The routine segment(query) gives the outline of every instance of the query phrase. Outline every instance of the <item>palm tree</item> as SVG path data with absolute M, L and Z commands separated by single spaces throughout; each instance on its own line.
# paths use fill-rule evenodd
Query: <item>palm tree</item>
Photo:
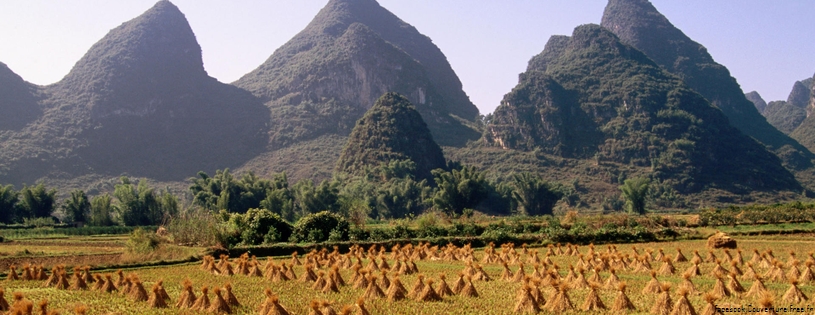
M 645 213 L 646 196 L 649 189 L 650 180 L 645 177 L 638 177 L 640 178 L 626 179 L 620 189 L 624 198 L 626 201 L 626 205 L 630 213 L 643 214 Z

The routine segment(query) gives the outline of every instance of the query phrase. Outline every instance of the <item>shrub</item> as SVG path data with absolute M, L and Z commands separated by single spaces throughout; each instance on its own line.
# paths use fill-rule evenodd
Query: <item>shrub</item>
M 204 246 L 212 246 L 220 244 L 224 246 L 230 245 L 228 239 L 227 234 L 225 230 L 226 226 L 221 217 L 216 215 L 205 209 L 201 208 L 195 207 L 181 213 L 172 217 L 166 227 L 174 242 L 180 244 Z
M 248 245 L 256 245 L 264 243 L 280 242 L 288 240 L 292 233 L 292 226 L 279 215 L 268 210 L 264 209 L 250 209 L 244 214 L 233 214 L 233 216 L 243 216 L 243 220 L 239 220 L 244 225 L 241 231 L 241 243 Z
M 340 240 L 348 240 L 350 225 L 346 219 L 336 214 L 327 211 L 323 211 L 302 217 L 294 226 L 291 239 L 297 242 L 324 242 L 330 238 L 332 231 L 336 230 L 333 238 Z
M 127 252 L 132 253 L 141 254 L 145 254 L 153 252 L 160 245 L 160 240 L 158 236 L 153 233 L 151 233 L 140 228 L 138 228 L 132 232 L 129 237 L 126 244 L 126 248 Z

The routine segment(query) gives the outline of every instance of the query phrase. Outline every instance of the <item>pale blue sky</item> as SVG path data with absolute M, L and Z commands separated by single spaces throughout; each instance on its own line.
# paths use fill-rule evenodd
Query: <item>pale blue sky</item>
M 540 52 L 551 35 L 568 34 L 579 24 L 599 23 L 606 4 L 605 0 L 529 0 L 485 1 L 463 0 L 379 0 L 380 4 L 431 38 L 445 54 L 464 85 L 464 89 L 483 114 L 493 111 L 501 99 L 517 82 L 517 75 L 524 70 L 529 59 Z M 746 92 L 757 90 L 767 101 L 785 99 L 795 81 L 810 77 L 815 73 L 815 30 L 812 26 L 815 15 L 815 1 L 809 0 L 653 0 L 654 5 L 685 33 L 708 48 L 716 61 L 727 66 Z M 50 84 L 62 78 L 88 49 L 111 29 L 139 15 L 154 4 L 155 0 L 66 0 L 1 0 L 0 5 L 0 60 L 25 79 L 36 84 Z M 189 20 L 203 51 L 204 65 L 209 74 L 228 84 L 258 66 L 276 50 L 304 27 L 328 0 L 241 0 L 237 1 L 173 0 Z

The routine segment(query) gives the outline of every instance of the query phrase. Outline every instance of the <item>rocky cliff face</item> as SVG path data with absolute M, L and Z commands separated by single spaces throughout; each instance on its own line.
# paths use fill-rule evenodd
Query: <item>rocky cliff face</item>
M 40 89 L 36 86 L 25 81 L 5 64 L 0 61 L 0 132 L 7 130 L 19 130 L 32 121 L 41 115 L 42 111 L 38 103 L 41 97 Z
M 764 114 L 768 122 L 778 129 L 786 134 L 789 134 L 795 130 L 803 121 L 806 117 L 806 112 L 804 108 L 790 104 L 789 102 L 783 101 L 773 101 L 768 104 Z
M 599 163 L 608 162 L 652 167 L 655 177 L 665 181 L 681 192 L 688 193 L 714 186 L 741 193 L 753 190 L 799 189 L 799 185 L 790 173 L 781 166 L 780 160 L 761 145 L 732 127 L 725 116 L 703 97 L 690 89 L 677 77 L 666 72 L 639 50 L 625 44 L 609 31 L 595 24 L 577 27 L 570 38 L 556 37 L 550 40 L 543 52 L 531 60 L 526 72 L 521 75 L 519 84 L 503 98 L 485 132 L 485 140 L 488 144 L 510 149 L 537 150 L 568 157 L 593 159 Z
M 812 83 L 812 79 L 808 77 L 808 79 L 800 81 L 795 82 L 791 91 L 787 99 L 787 103 L 794 106 L 801 108 L 806 108 L 809 102 L 810 98 L 810 94 Z
M 386 93 L 378 99 L 375 103 L 356 124 L 350 135 L 337 164 L 337 170 L 343 172 L 361 174 L 366 167 L 373 167 L 396 160 L 410 160 L 416 164 L 415 178 L 432 180 L 431 170 L 438 168 L 445 168 L 446 161 L 440 148 L 434 140 L 422 117 L 408 99 L 396 93 Z
M 642 51 L 664 69 L 678 76 L 691 88 L 706 98 L 726 115 L 733 126 L 771 148 L 777 152 L 785 152 L 785 162 L 788 167 L 795 169 L 802 169 L 812 166 L 810 160 L 815 156 L 795 141 L 771 126 L 759 113 L 755 106 L 746 99 L 738 84 L 725 67 L 715 62 L 704 47 L 691 39 L 678 29 L 647 0 L 609 0 L 602 19 L 602 26 L 610 30 L 624 42 Z M 798 153 L 790 155 L 791 150 Z
M 756 108 L 759 112 L 763 114 L 767 106 L 766 102 L 760 95 L 757 91 L 752 91 L 750 92 L 745 94 L 745 97 L 754 104 Z
M 327 134 L 347 135 L 356 121 L 384 93 L 394 91 L 406 96 L 416 107 L 439 142 L 446 145 L 460 145 L 478 136 L 477 132 L 465 126 L 459 119 L 473 120 L 478 112 L 461 89 L 461 85 L 442 53 L 429 39 L 372 0 L 331 0 L 306 28 L 279 49 L 263 64 L 233 84 L 261 97 L 272 112 L 273 129 L 270 136 L 273 146 L 280 147 Z
M 16 142 L 26 146 L 3 153 L 9 172 L 1 178 L 6 182 L 31 181 L 52 171 L 72 177 L 91 172 L 116 176 L 123 173 L 160 179 L 183 179 L 199 171 L 234 166 L 251 157 L 265 146 L 268 111 L 259 100 L 246 91 L 221 83 L 207 75 L 203 67 L 200 48 L 183 14 L 170 1 L 161 1 L 141 15 L 112 30 L 89 50 L 64 79 L 46 88 L 49 97 L 41 102 L 47 108 L 43 116 L 28 132 L 17 134 L 6 145 Z

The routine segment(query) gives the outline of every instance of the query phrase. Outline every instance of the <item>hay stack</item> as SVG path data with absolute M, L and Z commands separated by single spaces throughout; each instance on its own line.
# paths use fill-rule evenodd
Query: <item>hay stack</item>
M 650 310 L 650 313 L 656 315 L 670 315 L 672 306 L 672 301 L 670 297 L 670 283 L 662 283 L 660 287 L 661 291 L 660 295 L 656 299 L 654 304 Z
M 680 297 L 673 306 L 672 310 L 669 315 L 697 315 L 695 310 L 689 301 L 687 297 L 689 292 L 685 290 L 680 289 L 679 291 Z
M 128 294 L 131 300 L 138 302 L 147 301 L 149 297 L 148 296 L 146 291 L 143 286 L 143 285 L 139 279 L 134 277 L 132 281 L 133 283 Z
M 625 293 L 626 285 L 624 282 L 621 282 L 618 287 L 618 294 L 615 299 L 612 306 L 611 310 L 616 311 L 635 310 L 635 307 Z
M 341 286 L 345 286 L 346 284 L 339 271 L 339 267 L 338 265 L 334 265 L 333 267 L 332 265 L 329 275 L 338 287 Z M 387 271 L 382 270 L 384 276 Z
M 599 274 L 600 268 L 598 267 L 592 269 L 593 271 L 591 277 L 590 275 L 588 279 L 587 278 L 588 282 L 604 283 L 603 282 Z
M 641 293 L 644 295 L 653 294 L 657 294 L 661 292 L 660 287 L 660 283 L 656 277 L 656 273 L 655 271 L 651 271 L 651 279 L 646 285 L 643 289 Z
M 759 305 L 762 309 L 763 310 L 757 314 L 764 315 L 777 315 L 777 314 L 774 309 L 773 305 L 774 299 L 772 295 L 768 293 L 763 296 L 761 300 L 759 300 Z
M 760 276 L 756 275 L 754 275 L 754 281 L 749 290 L 746 294 L 745 297 L 761 297 L 767 293 L 768 293 L 768 291 L 764 285 L 762 280 Z
M 616 288 L 620 281 L 616 274 L 616 273 L 615 269 L 610 269 L 610 275 L 605 283 L 605 287 L 609 289 L 612 289 Z
M 719 314 L 721 313 L 717 312 L 716 307 L 715 301 L 716 301 L 718 297 L 710 293 L 705 293 L 703 297 L 703 299 L 706 301 L 706 305 L 704 309 L 699 315 L 714 315 Z
M 192 284 L 188 278 L 182 284 L 183 288 L 178 301 L 175 306 L 182 309 L 191 308 L 197 299 L 194 292 L 192 288 Z
M 584 270 L 580 267 L 578 270 L 575 278 L 571 283 L 572 288 L 577 289 L 581 289 L 589 287 L 589 284 L 584 275 Z
M 743 273 L 738 266 L 738 263 L 734 260 L 730 262 L 731 266 L 731 272 L 736 274 L 737 276 L 741 276 Z
M 323 315 L 319 308 L 320 308 L 320 302 L 315 300 L 311 300 L 309 304 L 309 315 Z
M 440 281 L 439 287 L 437 288 L 436 293 L 441 297 L 451 296 L 454 295 L 454 294 L 446 282 L 446 275 L 442 273 L 442 274 L 439 275 Z
M 332 307 L 330 302 L 326 300 L 325 300 L 320 303 L 321 307 L 320 311 L 322 315 L 338 315 L 336 311 Z
M 326 284 L 326 277 L 327 277 L 324 271 L 320 270 L 319 272 L 318 270 L 318 274 L 317 278 L 312 285 L 312 289 L 318 290 L 322 290 L 323 286 L 324 288 Z M 357 287 L 355 284 L 355 288 L 360 288 L 362 287 Z
M 112 278 L 111 280 L 111 275 L 107 274 L 106 273 L 104 283 L 101 289 L 103 292 L 110 293 L 118 291 L 116 286 L 114 284 Z
M 433 287 L 434 279 L 428 279 L 426 284 L 420 294 L 418 294 L 417 300 L 420 301 L 428 302 L 441 301 L 442 299 L 437 293 Z
M 687 294 L 694 294 L 698 293 L 693 283 L 690 279 L 690 275 L 687 274 L 683 274 L 683 280 L 679 287 L 680 292 L 684 292 Z
M 83 268 L 84 272 L 82 276 L 83 276 L 83 280 L 88 284 L 94 283 L 95 282 L 95 278 L 93 276 L 90 271 L 91 266 L 84 266 Z
M 661 268 L 659 270 L 659 274 L 664 275 L 673 275 L 676 271 L 670 259 L 670 256 L 666 256 L 664 257 L 663 258 L 663 264 Z
M 474 279 L 487 282 L 492 280 L 489 276 L 484 270 L 482 266 L 481 266 L 477 264 L 475 266 L 476 272 L 474 276 Z
M 782 297 L 782 301 L 792 303 L 798 304 L 808 300 L 808 297 L 797 287 L 798 283 L 797 279 L 790 280 L 790 287 L 785 293 Z
M 367 281 L 368 283 L 367 287 L 363 295 L 364 298 L 369 299 L 381 298 L 386 296 L 377 283 L 377 277 L 372 275 L 368 275 Z
M 232 291 L 232 287 L 230 283 L 226 283 L 224 287 L 224 298 L 228 305 L 231 306 L 240 306 L 240 304 L 236 297 Z
M 716 281 L 712 290 L 711 293 L 719 297 L 728 297 L 732 296 L 730 291 L 725 285 L 721 277 L 717 275 L 716 280 Z
M 28 265 L 24 266 L 21 278 L 22 280 L 27 281 L 35 280 L 34 276 L 32 273 L 31 267 L 29 263 Z
M 208 308 L 208 312 L 212 313 L 221 314 L 231 314 L 232 311 L 231 308 L 223 297 L 222 294 L 221 288 L 217 287 L 214 287 L 215 299 Z
M 674 263 L 687 262 L 688 260 L 683 254 L 680 248 L 677 247 L 676 250 L 677 250 L 677 254 L 673 261 Z
M 567 283 L 561 283 L 557 288 L 557 290 L 553 298 L 548 301 L 544 306 L 544 308 L 552 312 L 562 312 L 573 309 L 571 301 L 568 295 L 569 288 Z
M 49 313 L 47 309 L 48 302 L 45 298 L 38 303 L 39 311 L 40 309 L 40 314 L 44 315 L 48 315 Z M 53 310 L 52 313 L 53 315 Z
M 466 284 L 464 280 L 464 276 L 463 272 L 459 272 L 459 276 L 452 286 L 451 291 L 457 295 Z
M 590 291 L 586 298 L 585 302 L 582 304 L 581 309 L 585 311 L 590 311 L 605 310 L 606 308 L 599 296 L 597 290 L 599 287 L 599 285 L 593 282 L 590 287 Z
M 302 276 L 300 277 L 299 282 L 312 282 L 317 280 L 317 276 L 314 272 L 313 269 L 313 265 L 309 264 L 305 264 L 307 265 L 304 265 L 304 271 Z
M 522 282 L 526 275 L 524 268 L 524 264 L 522 263 L 518 263 L 519 267 L 518 271 L 515 273 L 512 279 L 512 282 Z
M 815 279 L 815 275 L 813 275 L 813 272 L 811 268 L 813 264 L 813 262 L 809 260 L 805 262 L 805 266 L 804 270 L 801 274 L 798 279 L 800 283 L 807 283 L 811 282 Z
M 468 297 L 478 297 L 479 295 L 474 286 L 472 282 L 472 281 L 471 277 L 467 277 L 466 280 L 464 287 L 460 290 L 458 294 L 461 296 Z
M 336 273 L 334 270 L 331 270 L 329 274 L 325 279 L 325 283 L 321 290 L 321 292 L 326 293 L 338 293 L 339 289 L 335 280 L 333 279 L 337 278 L 333 275 Z M 317 282 L 314 283 L 317 284 Z
M 524 284 L 521 289 L 520 293 L 518 295 L 517 299 L 516 304 L 513 311 L 515 313 L 536 313 L 540 312 L 540 308 L 538 304 L 531 294 L 529 284 Z
M 388 289 L 387 293 L 388 301 L 393 302 L 402 300 L 406 298 L 407 291 L 402 284 L 400 280 L 398 275 L 395 276 Z
M 731 271 L 731 272 L 728 276 L 729 280 L 727 284 L 727 288 L 734 294 L 740 294 L 746 292 L 744 288 L 736 278 L 736 276 L 735 272 Z
M 191 309 L 204 312 L 208 310 L 211 305 L 210 298 L 209 300 L 208 294 L 208 290 L 209 290 L 207 286 L 203 286 L 201 290 L 202 290 L 202 294 L 196 299 L 191 308 Z
M 9 310 L 11 308 L 10 307 L 7 301 L 4 296 L 4 289 L 2 288 L 0 288 L 0 312 L 5 312 Z
M 120 287 L 119 285 L 119 293 L 121 293 L 123 295 L 128 295 L 132 286 L 132 282 L 130 278 L 130 276 L 128 276 L 128 278 L 127 276 Z
M 755 278 L 757 274 L 753 268 L 753 263 L 749 262 L 745 265 L 747 266 L 741 276 L 742 280 L 748 280 L 753 279 Z
M 80 272 L 80 268 L 78 267 L 74 267 L 73 281 L 70 287 L 71 290 L 87 290 L 88 288 L 87 282 L 85 280 L 82 276 Z
M 389 271 L 381 269 L 380 286 L 382 288 L 389 288 L 390 286 L 390 280 L 387 275 Z
M 357 310 L 356 315 L 370 315 L 369 311 L 367 309 L 364 304 L 365 300 L 364 298 L 359 298 L 355 304 L 356 310 Z M 383 260 L 384 262 L 384 257 Z
M 102 290 L 105 283 L 105 281 L 101 275 L 94 275 L 95 277 L 95 281 L 92 290 L 97 291 Z
M 121 287 L 125 284 L 126 278 L 121 269 L 120 269 L 116 271 L 117 276 L 118 276 L 116 284 L 116 287 Z
M 153 284 L 151 295 L 147 301 L 148 305 L 152 308 L 165 308 L 168 306 L 161 292 L 162 288 L 163 289 L 159 283 Z
M 9 271 L 7 277 L 7 281 L 15 281 L 19 280 L 19 277 L 16 271 L 16 269 L 15 265 L 11 265 L 9 268 Z
M 45 269 L 43 264 L 40 264 L 38 268 L 36 268 L 36 274 L 35 278 L 38 280 L 44 280 L 48 279 L 48 275 L 46 274 Z
M 791 265 L 787 273 L 786 274 L 787 279 L 789 280 L 793 280 L 793 279 L 797 280 L 800 278 L 801 274 L 800 269 L 799 271 L 798 267 L 800 263 L 796 260 L 794 260 L 790 263 Z
M 416 282 L 413 286 L 411 290 L 409 292 L 407 296 L 412 299 L 416 299 L 417 298 L 419 294 L 421 294 L 424 289 L 425 284 L 424 283 L 424 275 L 420 274 L 419 274 Z

